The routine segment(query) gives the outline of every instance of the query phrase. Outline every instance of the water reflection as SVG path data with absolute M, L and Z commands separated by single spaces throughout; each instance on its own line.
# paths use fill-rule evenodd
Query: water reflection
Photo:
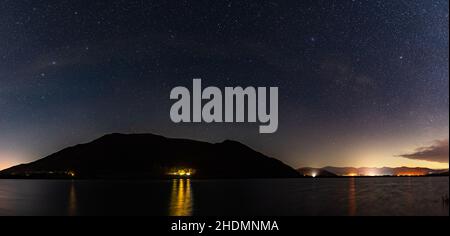
M 443 208 L 448 212 L 449 204 L 449 197 L 447 194 L 443 196 L 442 199 Z
M 349 193 L 348 200 L 349 198 L 348 212 L 349 216 L 355 216 L 356 214 L 357 209 L 356 202 L 356 189 L 355 178 L 349 178 Z
M 172 179 L 172 187 L 170 200 L 169 211 L 169 216 L 191 216 L 193 211 L 193 194 L 191 188 L 191 184 L 190 179 Z
M 407 207 L 412 208 L 414 207 L 414 196 L 412 195 L 414 186 L 413 187 L 412 178 L 414 177 L 407 177 L 405 185 L 406 185 L 406 190 L 408 191 L 404 191 L 405 202 L 404 200 L 404 202 Z
M 77 198 L 75 185 L 73 181 L 72 180 L 69 191 L 68 204 L 68 214 L 69 216 L 73 216 L 77 215 Z
M 111 180 L 105 181 L 17 180 L 0 180 L 0 215 L 143 215 L 171 215 L 175 216 L 202 215 L 275 215 L 279 216 L 300 215 L 421 215 L 449 215 L 448 201 L 449 191 L 448 177 L 392 178 L 343 178 L 335 179 L 329 178 L 303 179 L 225 180 L 207 180 L 197 181 L 184 178 L 165 181 L 122 181 Z M 231 193 L 223 196 L 224 192 Z

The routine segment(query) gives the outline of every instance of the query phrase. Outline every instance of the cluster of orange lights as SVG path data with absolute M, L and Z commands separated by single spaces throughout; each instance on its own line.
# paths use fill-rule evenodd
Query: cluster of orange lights
M 396 176 L 422 176 L 427 174 L 423 172 L 399 172 L 401 173 L 397 173 Z
M 393 175 L 394 176 L 422 176 L 426 175 L 426 173 L 420 172 L 400 172 Z M 370 174 L 354 173 L 349 173 L 342 175 L 348 177 L 366 176 L 383 176 L 382 174 L 368 173 Z M 384 175 L 387 176 L 388 174 Z
M 75 177 L 76 175 L 74 171 L 66 171 L 65 174 L 70 177 Z
M 189 177 L 193 175 L 194 175 L 195 171 L 194 169 L 188 168 L 174 168 L 167 174 L 171 176 Z

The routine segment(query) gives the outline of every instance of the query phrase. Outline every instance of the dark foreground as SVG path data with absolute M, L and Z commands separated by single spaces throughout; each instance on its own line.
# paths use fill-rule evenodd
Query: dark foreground
M 372 178 L 284 179 L 226 180 L 199 180 L 179 179 L 155 181 L 47 180 L 0 180 L 0 215 L 158 215 L 163 216 L 216 215 L 231 216 L 235 215 L 248 216 L 258 215 L 262 216 L 311 215 L 449 215 L 448 202 L 442 201 L 449 196 L 449 177 L 429 177 L 411 178 Z

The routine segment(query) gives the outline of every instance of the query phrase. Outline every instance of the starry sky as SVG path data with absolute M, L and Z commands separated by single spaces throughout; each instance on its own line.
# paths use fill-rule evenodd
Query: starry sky
M 354 0 L 266 1 L 262 0 L 230 1 L 185 0 L 173 1 L 128 0 L 124 1 L 40 0 L 0 0 L 0 169 L 16 164 L 35 160 L 68 146 L 93 140 L 107 133 L 154 133 L 166 136 L 220 142 L 226 139 L 238 140 L 261 152 L 275 157 L 294 167 L 353 166 L 383 167 L 414 166 L 448 169 L 449 108 L 449 0 Z M 279 130 L 273 134 L 258 134 L 258 124 L 173 124 L 168 114 L 173 103 L 169 98 L 170 90 L 176 86 L 192 86 L 192 78 L 201 78 L 204 86 L 254 86 L 279 87 Z

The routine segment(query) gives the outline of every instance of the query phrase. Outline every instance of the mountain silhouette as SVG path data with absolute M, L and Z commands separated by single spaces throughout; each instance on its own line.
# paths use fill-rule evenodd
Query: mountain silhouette
M 63 178 L 67 177 L 84 178 L 165 178 L 173 169 L 189 169 L 195 171 L 195 178 L 276 178 L 299 177 L 297 171 L 276 159 L 268 157 L 238 142 L 228 140 L 221 143 L 210 143 L 184 139 L 167 138 L 162 136 L 151 134 L 110 134 L 88 143 L 69 147 L 32 163 L 15 166 L 0 172 L 0 176 L 5 178 L 38 177 L 46 177 Z
M 400 167 L 392 168 L 388 167 L 376 168 L 363 167 L 359 168 L 351 167 L 335 167 L 330 166 L 322 168 L 322 169 L 335 174 L 339 176 L 351 175 L 364 176 L 369 176 L 373 175 L 380 176 L 424 176 L 433 174 L 437 174 L 448 171 L 448 169 L 443 170 L 441 169 L 435 170 L 435 169 L 416 167 L 415 168 L 411 167 Z

